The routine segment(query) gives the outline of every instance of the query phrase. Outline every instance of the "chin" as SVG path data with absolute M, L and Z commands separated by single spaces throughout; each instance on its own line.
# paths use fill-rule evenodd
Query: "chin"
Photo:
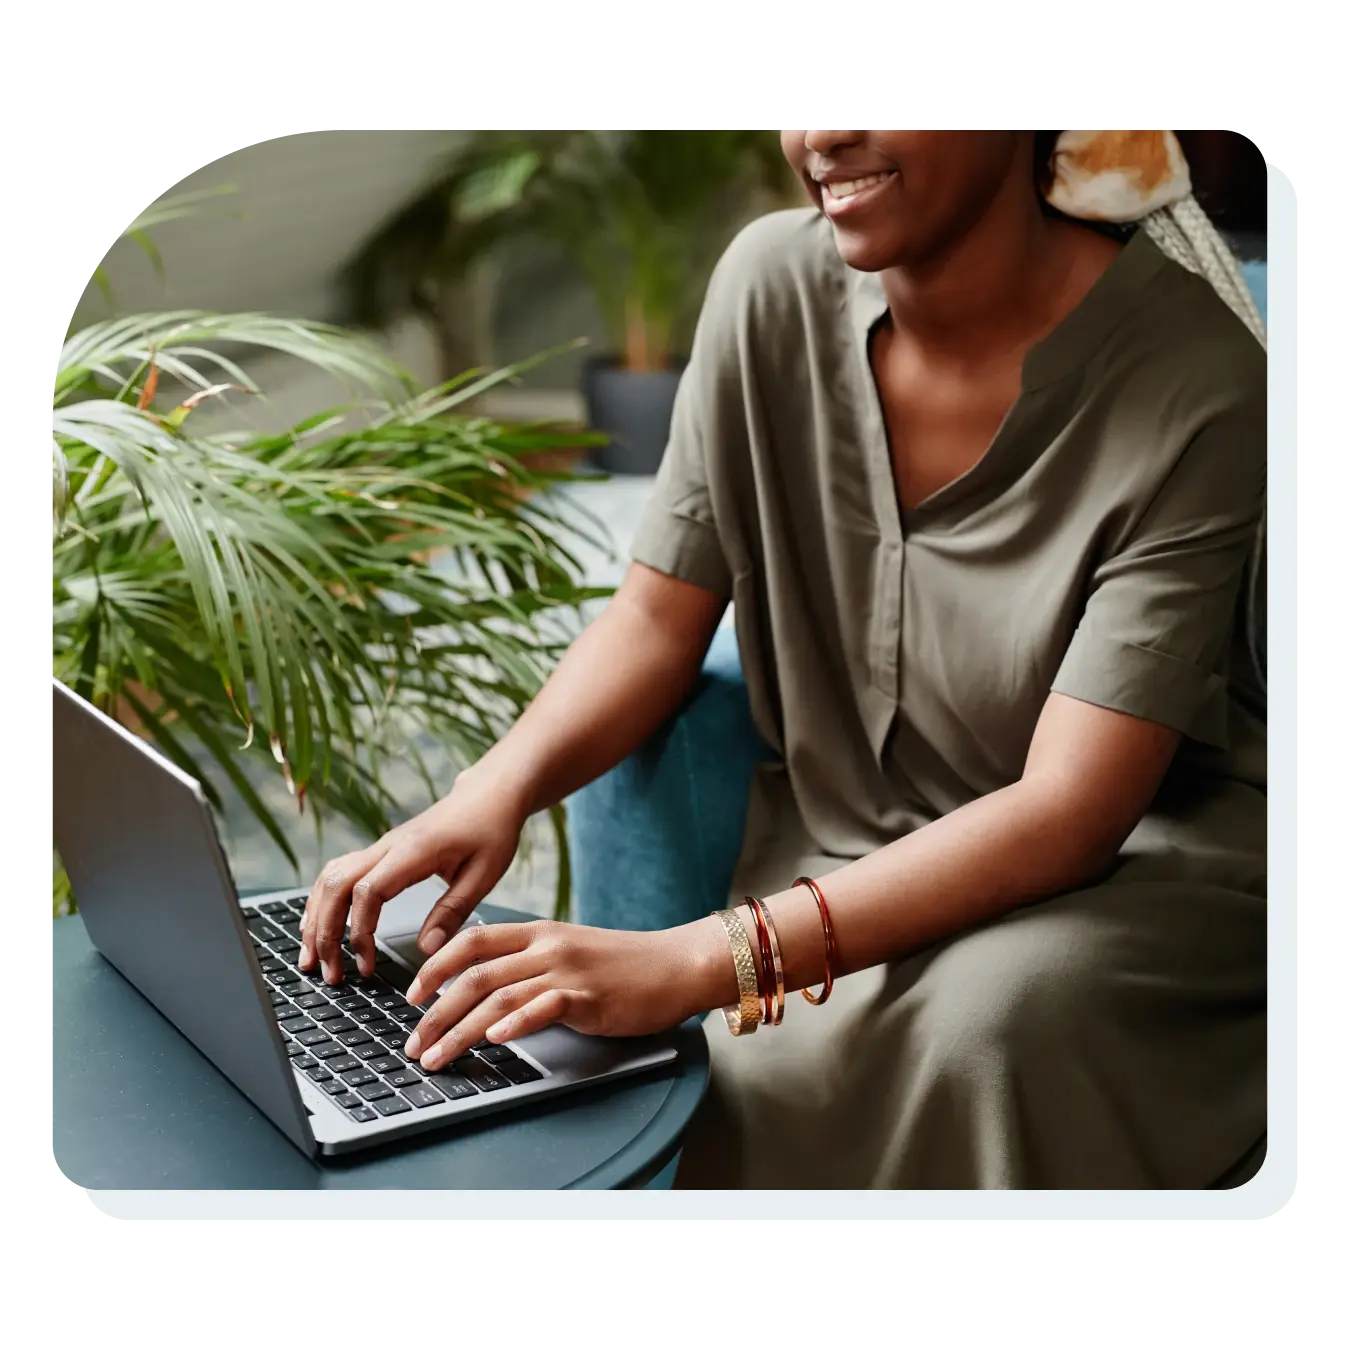
M 883 237 L 873 232 L 846 228 L 831 222 L 837 252 L 848 267 L 861 272 L 874 272 L 905 265 L 908 252 L 902 241 L 889 234 Z

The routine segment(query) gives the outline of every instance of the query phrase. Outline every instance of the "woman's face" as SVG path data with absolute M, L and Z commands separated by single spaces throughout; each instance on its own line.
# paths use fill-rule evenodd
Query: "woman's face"
M 1032 193 L 1030 133 L 1011 131 L 807 131 L 781 131 L 782 146 L 786 157 L 833 226 L 836 243 L 843 260 L 855 269 L 871 272 L 898 266 L 915 266 L 943 252 L 982 216 L 996 196 L 1016 181 L 1019 190 Z

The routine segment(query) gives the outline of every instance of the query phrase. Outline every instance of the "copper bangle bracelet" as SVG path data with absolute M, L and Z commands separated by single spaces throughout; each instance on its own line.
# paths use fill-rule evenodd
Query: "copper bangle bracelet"
M 834 971 L 837 961 L 835 940 L 827 903 L 821 889 L 813 879 L 804 876 L 796 879 L 793 884 L 809 888 L 815 900 L 821 918 L 825 948 L 825 970 L 823 987 L 819 995 L 815 995 L 809 990 L 804 988 L 800 991 L 808 1002 L 817 1006 L 824 1004 L 831 994 L 834 983 Z
M 751 910 L 759 938 L 763 984 L 764 1023 L 775 1026 L 782 1023 L 786 999 L 783 965 L 775 928 L 767 907 L 754 897 L 747 895 L 744 900 Z

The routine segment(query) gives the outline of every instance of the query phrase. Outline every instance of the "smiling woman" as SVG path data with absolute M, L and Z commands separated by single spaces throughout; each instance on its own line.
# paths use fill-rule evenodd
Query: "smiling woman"
M 350 904 L 353 947 L 365 953 L 382 901 L 433 871 L 448 884 L 422 929 L 420 995 L 459 975 L 418 1026 L 410 1051 L 432 1065 L 481 1034 L 502 1041 L 556 1020 L 602 1034 L 638 1034 L 689 1013 L 724 1008 L 728 1033 L 712 1032 L 713 1091 L 688 1140 L 678 1184 L 720 1187 L 1201 1187 L 1211 1185 L 1260 1138 L 1264 1126 L 1265 732 L 1260 680 L 1238 602 L 1264 508 L 1264 358 L 1260 325 L 1231 258 L 1176 175 L 1157 175 L 1156 140 L 1148 164 L 1121 163 L 1132 139 L 1055 141 L 1070 164 L 1109 163 L 1145 217 L 1088 223 L 1065 215 L 1087 187 L 1039 157 L 1033 132 L 786 131 L 782 147 L 815 204 L 758 220 L 728 248 L 710 284 L 657 487 L 633 546 L 630 576 L 507 736 L 429 813 L 325 870 L 306 906 L 306 959 L 331 961 Z M 588 926 L 453 934 L 498 876 L 525 816 L 588 783 L 644 743 L 684 703 L 725 606 L 732 601 L 749 702 L 771 757 L 756 776 L 737 890 L 767 897 L 707 917 L 689 896 L 687 921 L 659 932 L 611 932 L 620 917 L 579 899 Z M 822 993 L 784 1017 L 782 994 L 823 983 Z

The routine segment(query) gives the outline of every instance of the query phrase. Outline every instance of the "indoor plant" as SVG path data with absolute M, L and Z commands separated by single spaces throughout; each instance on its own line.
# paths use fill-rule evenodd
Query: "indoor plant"
M 745 220 L 785 200 L 793 180 L 779 149 L 777 133 L 764 131 L 530 131 L 475 133 L 450 157 L 439 174 L 365 243 L 344 271 L 352 321 L 379 328 L 408 313 L 421 315 L 437 334 L 444 353 L 459 353 L 454 313 L 466 300 L 462 281 L 474 266 L 521 239 L 558 244 L 598 301 L 612 350 L 587 365 L 586 391 L 591 424 L 613 438 L 599 460 L 613 471 L 652 472 L 664 446 L 679 368 L 709 273 L 722 249 Z
M 465 376 L 419 395 L 387 357 L 365 339 L 329 325 L 266 316 L 180 312 L 109 319 L 72 332 L 61 353 L 54 398 L 54 671 L 60 679 L 150 740 L 200 780 L 214 804 L 226 780 L 294 865 L 286 829 L 257 789 L 249 757 L 284 776 L 299 808 L 341 816 L 376 836 L 399 808 L 381 778 L 381 760 L 394 753 L 421 765 L 418 740 L 448 746 L 460 763 L 472 760 L 496 739 L 537 689 L 567 634 L 556 618 L 589 597 L 565 540 L 581 523 L 535 492 L 555 476 L 530 467 L 532 452 L 595 440 L 550 428 L 507 426 L 462 414 L 464 402 L 514 372 Z M 237 354 L 252 348 L 283 352 L 343 378 L 360 396 L 350 405 L 323 411 L 282 434 L 200 429 L 200 405 L 253 388 Z M 566 904 L 566 851 L 559 872 L 559 906 Z M 58 866 L 56 902 L 62 904 L 64 879 Z M 429 794 L 446 789 L 424 774 Z

